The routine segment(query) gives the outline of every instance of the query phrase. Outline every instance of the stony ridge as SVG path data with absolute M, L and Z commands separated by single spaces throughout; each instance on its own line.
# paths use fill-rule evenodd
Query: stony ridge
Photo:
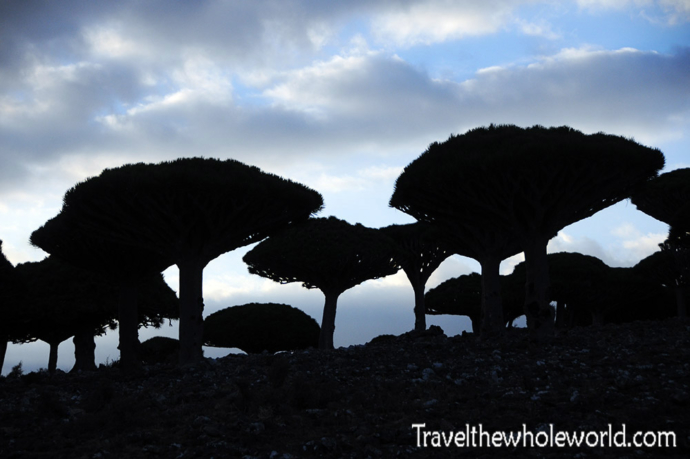
M 0 458 L 190 458 L 233 457 L 282 459 L 308 457 L 378 458 L 475 457 L 630 457 L 690 457 L 690 322 L 670 320 L 579 328 L 560 333 L 545 345 L 531 342 L 525 329 L 510 330 L 497 341 L 483 341 L 470 334 L 447 338 L 437 326 L 421 334 L 410 333 L 397 337 L 383 336 L 366 345 L 326 351 L 312 350 L 272 355 L 232 355 L 184 369 L 163 365 L 147 366 L 140 375 L 123 375 L 118 368 L 103 368 L 94 373 L 49 375 L 42 373 L 0 379 Z M 524 423 L 530 432 L 548 431 L 550 423 L 559 431 L 605 431 L 610 423 L 617 430 L 625 423 L 629 436 L 636 431 L 674 431 L 677 444 L 676 448 L 483 448 L 433 447 L 429 436 L 427 448 L 417 447 L 418 423 L 426 423 L 425 431 L 438 430 L 448 434 L 481 424 L 484 431 L 521 431 Z

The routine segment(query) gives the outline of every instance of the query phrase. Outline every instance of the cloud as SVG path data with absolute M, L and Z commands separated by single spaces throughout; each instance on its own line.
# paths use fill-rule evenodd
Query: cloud
M 525 261 L 524 253 L 520 253 L 506 259 L 502 261 L 500 266 L 499 271 L 501 275 L 508 275 L 512 273 L 516 265 L 520 263 Z
M 357 15 L 367 14 L 390 27 L 401 17 L 401 41 L 454 39 L 459 28 L 430 27 L 436 17 L 474 17 L 477 30 L 494 30 L 509 19 L 526 33 L 553 35 L 548 23 L 508 17 L 526 1 L 476 2 L 343 2 L 327 7 L 296 0 L 287 2 L 201 2 L 172 9 L 153 2 L 137 9 L 128 1 L 117 6 L 76 8 L 72 3 L 32 13 L 20 3 L 5 4 L 0 37 L 13 50 L 0 80 L 0 149 L 3 153 L 0 192 L 24 182 L 33 164 L 57 166 L 61 157 L 109 156 L 116 152 L 120 161 L 153 161 L 195 155 L 230 157 L 260 165 L 288 164 L 310 157 L 324 158 L 366 150 L 384 152 L 417 149 L 450 133 L 493 122 L 552 125 L 565 123 L 587 131 L 605 131 L 632 136 L 647 142 L 682 135 L 690 117 L 688 99 L 690 50 L 682 49 L 672 56 L 626 49 L 615 51 L 581 48 L 567 49 L 526 64 L 502 65 L 483 70 L 467 81 L 436 79 L 392 53 L 370 50 L 360 31 L 348 37 L 340 54 L 319 53 L 331 40 L 340 43 L 335 31 Z M 428 38 L 427 27 L 441 35 Z M 49 12 L 60 24 L 49 23 Z
M 569 252 L 580 253 L 598 258 L 611 267 L 628 267 L 632 266 L 653 253 L 659 250 L 658 244 L 666 240 L 666 234 L 656 233 L 641 233 L 631 222 L 625 222 L 610 231 L 615 240 L 605 246 L 601 243 L 587 236 L 574 237 L 562 231 L 554 238 L 550 240 L 547 249 L 548 253 Z
M 517 6 L 530 2 L 520 1 L 494 0 L 479 2 L 457 2 L 446 0 L 435 0 L 420 2 L 410 2 L 396 10 L 388 10 L 375 17 L 372 28 L 379 39 L 385 42 L 391 42 L 399 46 L 410 46 L 418 44 L 431 44 L 459 38 L 495 33 L 510 22 L 512 12 Z
M 531 36 L 542 37 L 551 40 L 556 40 L 561 38 L 561 34 L 554 31 L 551 24 L 542 19 L 535 22 L 526 21 L 517 17 L 514 21 L 522 32 L 526 35 Z
M 637 229 L 633 224 L 626 222 L 610 231 L 613 235 L 620 240 L 619 244 L 626 250 L 621 253 L 627 253 L 627 258 L 625 261 L 633 265 L 655 252 L 659 250 L 659 244 L 663 242 L 667 237 L 667 233 L 648 233 L 644 234 Z
M 553 125 L 568 124 L 588 132 L 602 131 L 629 136 L 651 143 L 673 135 L 687 128 L 687 121 L 674 122 L 674 117 L 690 113 L 687 96 L 690 86 L 690 49 L 684 49 L 672 56 L 626 48 L 614 51 L 572 47 L 528 65 L 500 67 L 478 72 L 475 78 L 462 83 L 464 100 L 471 104 L 475 118 L 486 119 L 490 111 L 495 121 Z
M 613 266 L 618 264 L 615 260 L 598 241 L 586 236 L 576 238 L 560 230 L 557 236 L 551 239 L 547 246 L 547 253 L 574 252 L 595 257 L 601 260 L 609 266 Z
M 321 171 L 315 179 L 313 175 L 301 173 L 299 177 L 300 182 L 304 183 L 324 193 L 360 192 L 383 186 L 389 189 L 392 189 L 394 182 L 401 173 L 404 167 L 386 166 L 372 166 L 356 171 L 355 175 L 336 175 Z
M 378 138 L 396 142 L 389 132 L 417 137 L 438 132 L 455 132 L 489 122 L 555 125 L 567 124 L 588 132 L 604 131 L 629 136 L 651 143 L 677 135 L 687 128 L 687 117 L 690 112 L 690 49 L 682 49 L 672 56 L 626 48 L 613 51 L 584 48 L 570 48 L 527 65 L 498 66 L 479 70 L 474 78 L 460 82 L 433 79 L 396 57 L 378 53 L 345 57 L 340 56 L 285 75 L 284 81 L 265 91 L 264 95 L 282 108 L 309 115 L 329 126 L 337 122 L 359 131 L 361 140 L 369 134 L 369 127 L 374 128 Z
M 478 263 L 471 259 L 457 255 L 455 255 L 446 259 L 432 274 L 426 284 L 426 290 L 434 288 L 446 280 L 475 272 L 480 272 L 480 268 Z
M 632 9 L 639 10 L 639 14 L 643 17 L 654 23 L 664 23 L 671 26 L 690 22 L 690 2 L 687 0 L 576 0 L 580 8 L 596 13 L 603 10 L 615 10 Z

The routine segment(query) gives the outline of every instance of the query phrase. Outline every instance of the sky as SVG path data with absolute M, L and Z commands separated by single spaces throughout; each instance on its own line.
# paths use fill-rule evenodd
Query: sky
M 603 132 L 631 138 L 666 154 L 666 171 L 690 166 L 690 0 L 588 0 L 566 1 L 512 0 L 358 0 L 150 1 L 109 2 L 8 0 L 0 2 L 0 232 L 4 253 L 13 264 L 40 260 L 47 255 L 27 242 L 31 233 L 60 211 L 65 190 L 106 168 L 134 162 L 152 163 L 183 157 L 233 158 L 309 186 L 324 195 L 325 207 L 320 214 L 374 227 L 413 222 L 412 218 L 388 205 L 396 177 L 432 143 L 489 123 L 554 126 L 567 125 L 586 133 Z M 631 266 L 658 249 L 668 227 L 640 212 L 627 200 L 563 229 L 549 244 L 549 252 L 572 251 L 597 256 L 611 266 Z M 379 334 L 399 334 L 414 328 L 412 289 L 402 271 L 396 275 L 366 282 L 340 295 L 334 340 L 336 347 L 363 344 Z M 281 285 L 248 273 L 241 258 L 252 246 L 224 254 L 210 263 L 204 274 L 205 316 L 225 307 L 253 302 L 278 302 L 296 306 L 321 322 L 324 295 L 296 284 Z M 47 366 L 48 346 L 40 342 L 8 348 L 3 374 L 21 361 L 26 372 Z M 480 268 L 474 260 L 453 255 L 432 276 L 426 288 Z M 96 339 L 98 364 L 118 359 L 116 331 Z M 469 327 L 469 320 L 459 317 L 428 317 L 452 336 Z M 68 371 L 74 363 L 72 340 L 62 343 L 57 367 Z M 157 335 L 177 337 L 177 326 L 140 330 L 141 340 Z M 170 286 L 177 291 L 178 271 L 174 266 L 164 272 Z M 523 258 L 519 255 L 502 262 L 503 275 Z M 206 356 L 219 356 L 228 351 L 207 348 Z

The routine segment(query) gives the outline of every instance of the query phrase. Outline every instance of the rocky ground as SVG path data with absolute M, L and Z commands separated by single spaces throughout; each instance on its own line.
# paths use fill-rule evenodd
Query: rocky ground
M 631 458 L 690 457 L 690 323 L 671 320 L 575 329 L 561 333 L 546 344 L 531 343 L 525 330 L 513 330 L 494 342 L 483 341 L 472 335 L 447 337 L 436 327 L 422 335 L 407 334 L 399 337 L 382 337 L 366 345 L 327 351 L 312 350 L 274 355 L 232 355 L 183 370 L 164 365 L 148 366 L 141 375 L 124 375 L 116 368 L 105 368 L 89 374 L 33 373 L 19 377 L 0 378 L 0 458 L 211 458 L 234 457 L 282 459 L 308 457 L 368 458 L 493 457 L 626 457 Z M 445 441 L 431 431 L 449 434 L 481 426 L 484 432 L 529 430 L 540 443 L 552 429 L 563 432 L 620 431 L 625 423 L 628 443 L 637 431 L 672 431 L 675 435 L 676 448 L 640 447 L 482 447 L 434 446 Z M 413 424 L 425 424 L 425 428 L 413 428 Z

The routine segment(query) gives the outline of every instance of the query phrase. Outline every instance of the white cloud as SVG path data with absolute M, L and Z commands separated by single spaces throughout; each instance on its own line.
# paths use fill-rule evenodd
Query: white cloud
M 620 240 L 620 244 L 627 252 L 627 258 L 636 262 L 645 258 L 655 252 L 659 250 L 659 244 L 666 240 L 667 234 L 663 233 L 648 233 L 644 234 L 637 229 L 632 223 L 625 222 L 612 230 L 612 234 Z
M 551 239 L 547 246 L 547 253 L 570 252 L 576 252 L 596 257 L 607 263 L 609 256 L 600 243 L 590 237 L 584 236 L 576 238 L 569 235 L 563 231 L 560 231 L 557 236 Z
M 150 55 L 145 45 L 140 42 L 138 43 L 126 37 L 122 32 L 122 25 L 112 24 L 108 25 L 103 25 L 86 27 L 82 32 L 85 41 L 95 55 L 99 57 L 102 56 L 108 58 L 121 58 L 141 57 Z
M 642 7 L 643 6 L 649 6 L 654 4 L 654 0 L 577 0 L 577 4 L 582 8 L 593 9 L 621 9 L 630 6 Z
M 508 23 L 512 11 L 518 2 L 510 1 L 458 2 L 446 0 L 435 0 L 423 2 L 414 2 L 396 11 L 387 11 L 374 19 L 372 28 L 381 40 L 392 42 L 400 46 L 409 46 L 421 43 L 428 44 L 469 36 L 489 34 L 495 32 Z
M 402 171 L 404 167 L 388 166 L 371 166 L 358 170 L 353 174 L 338 174 L 330 173 L 332 169 L 317 165 L 305 168 L 310 170 L 303 170 L 293 176 L 299 181 L 321 192 L 330 193 L 359 192 L 383 186 L 392 189 L 393 185 L 395 181 Z
M 343 92 L 347 90 L 349 84 L 358 83 L 362 79 L 370 76 L 370 58 L 378 53 L 369 53 L 363 55 L 335 56 L 328 61 L 317 62 L 308 67 L 284 73 L 283 82 L 279 83 L 264 91 L 264 96 L 292 110 L 297 110 L 320 116 L 329 112 L 325 109 L 332 109 L 339 105 L 341 109 L 346 107 L 348 101 Z M 352 109 L 357 109 L 356 105 Z
M 397 178 L 403 171 L 404 167 L 386 166 L 372 166 L 358 172 L 359 175 L 364 178 L 376 181 L 394 182 Z
M 337 193 L 353 191 L 360 191 L 366 189 L 366 184 L 365 180 L 359 177 L 330 175 L 322 173 L 315 182 L 314 188 L 321 191 L 326 192 Z
M 204 298 L 213 301 L 226 303 L 234 297 L 255 293 L 258 295 L 269 294 L 279 289 L 284 293 L 296 290 L 303 289 L 299 283 L 295 283 L 286 285 L 282 285 L 271 280 L 254 275 L 218 275 L 205 278 L 203 284 Z
M 667 16 L 667 21 L 670 25 L 674 25 L 682 23 L 690 22 L 690 1 L 686 0 L 659 0 L 659 4 Z
M 532 22 L 517 18 L 515 22 L 519 28 L 525 35 L 541 37 L 551 40 L 556 40 L 562 37 L 561 34 L 554 31 L 551 24 L 543 20 Z
M 634 9 L 639 10 L 640 15 L 654 23 L 662 22 L 672 26 L 688 22 L 690 22 L 690 1 L 686 0 L 577 0 L 577 3 L 581 8 L 595 13 L 599 11 L 612 10 Z M 654 11 L 657 7 L 659 12 Z
M 516 265 L 520 263 L 525 261 L 524 253 L 520 253 L 506 259 L 502 261 L 500 266 L 499 271 L 501 275 L 508 275 L 512 273 Z
M 480 268 L 478 263 L 471 259 L 457 255 L 453 255 L 445 260 L 432 274 L 428 280 L 426 286 L 427 291 L 432 288 L 434 288 L 449 279 L 474 272 L 480 272 Z

